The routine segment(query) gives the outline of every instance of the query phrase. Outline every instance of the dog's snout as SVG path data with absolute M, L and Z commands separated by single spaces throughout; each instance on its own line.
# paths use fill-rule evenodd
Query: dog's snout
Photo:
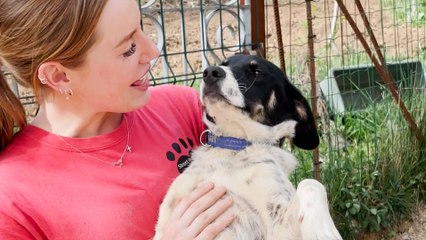
M 224 70 L 220 67 L 209 67 L 205 69 L 203 73 L 203 80 L 207 83 L 213 83 L 225 78 L 226 74 Z

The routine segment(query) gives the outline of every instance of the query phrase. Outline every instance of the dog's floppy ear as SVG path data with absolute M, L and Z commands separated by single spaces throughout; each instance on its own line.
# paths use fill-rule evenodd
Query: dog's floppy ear
M 300 148 L 309 150 L 314 149 L 319 145 L 319 138 L 315 124 L 313 114 L 307 100 L 296 87 L 294 87 L 286 78 L 287 82 L 285 87 L 285 91 L 287 96 L 287 101 L 292 101 L 289 106 L 294 106 L 291 113 L 291 118 L 297 121 L 295 136 L 293 140 L 294 145 Z

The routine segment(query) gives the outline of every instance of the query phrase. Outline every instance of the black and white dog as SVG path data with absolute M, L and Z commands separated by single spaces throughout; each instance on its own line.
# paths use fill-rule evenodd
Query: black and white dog
M 208 127 L 206 144 L 193 151 L 191 165 L 172 184 L 161 206 L 154 240 L 161 239 L 165 222 L 171 212 L 171 207 L 175 200 L 186 195 L 201 183 L 209 181 L 226 187 L 233 200 L 233 205 L 231 211 L 238 214 L 237 220 L 215 239 L 228 240 L 274 240 L 321 239 L 328 240 L 341 238 L 330 216 L 325 188 L 316 180 L 303 180 L 295 190 L 288 178 L 297 165 L 297 161 L 293 155 L 281 148 L 285 138 L 291 139 L 295 146 L 305 149 L 314 149 L 320 143 L 312 113 L 307 101 L 302 95 L 289 81 L 280 69 L 270 62 L 255 56 L 236 55 L 229 58 L 217 67 L 208 67 L 204 72 L 201 94 L 202 102 L 205 108 L 204 121 Z

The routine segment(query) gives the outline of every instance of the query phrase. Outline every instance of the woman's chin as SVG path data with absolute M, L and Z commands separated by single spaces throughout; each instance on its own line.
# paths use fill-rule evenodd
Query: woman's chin
M 139 93 L 138 96 L 134 97 L 135 98 L 130 99 L 135 107 L 135 109 L 143 107 L 148 104 L 148 103 L 150 100 L 150 94 L 149 90 Z

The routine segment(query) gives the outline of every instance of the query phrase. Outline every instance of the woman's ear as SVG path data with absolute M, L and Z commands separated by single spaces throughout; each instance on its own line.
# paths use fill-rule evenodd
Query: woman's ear
M 65 70 L 64 72 L 65 69 L 60 63 L 52 61 L 48 62 L 46 62 L 42 63 L 38 69 L 37 75 L 41 83 L 47 85 L 53 89 L 59 91 L 62 89 L 69 89 L 69 82 L 70 82 L 66 75 Z

